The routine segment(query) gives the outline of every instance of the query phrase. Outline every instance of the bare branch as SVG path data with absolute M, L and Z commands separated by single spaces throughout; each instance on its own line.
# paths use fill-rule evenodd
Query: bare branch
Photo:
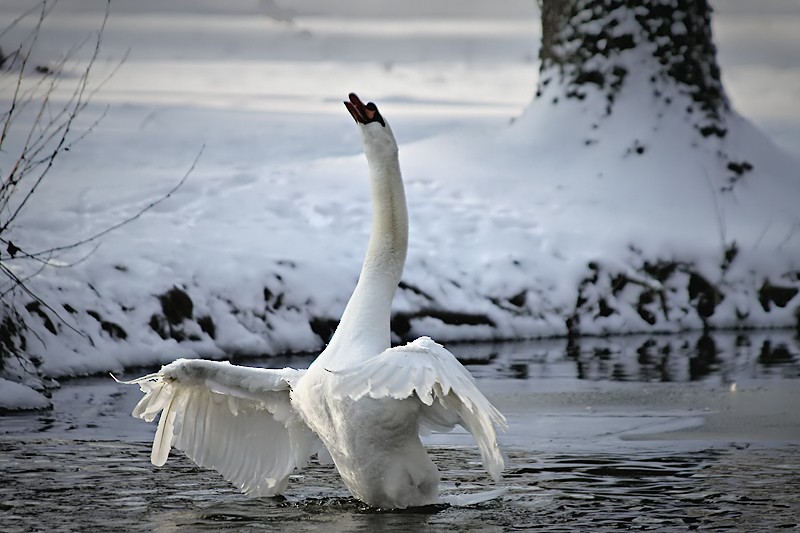
M 43 262 L 37 270 L 23 278 L 18 277 L 18 281 L 13 278 L 10 278 L 12 282 L 10 287 L 0 292 L 0 301 L 8 294 L 14 291 L 19 284 L 23 284 L 29 280 L 33 278 L 42 272 L 48 265 Z
M 190 167 L 181 179 L 165 194 L 150 203 L 131 216 L 91 236 L 64 246 L 56 247 L 28 254 L 32 257 L 38 257 L 56 252 L 75 248 L 96 240 L 112 232 L 117 229 L 130 223 L 139 218 L 145 213 L 158 205 L 170 197 L 182 186 L 194 170 L 205 148 L 204 144 L 196 155 Z M 0 242 L 6 242 L 1 237 Z
M 41 3 L 41 6 L 37 5 L 22 13 L 0 32 L 0 38 L 2 38 L 5 34 L 16 26 L 20 22 L 36 11 L 42 10 L 44 12 L 40 19 L 41 22 L 57 4 L 57 0 L 53 0 L 48 7 L 48 2 L 46 0 Z
M 24 281 L 15 275 L 7 266 L 0 262 L 0 270 L 8 277 L 16 282 L 16 286 L 20 288 L 42 306 L 51 311 L 58 319 L 62 323 L 70 329 L 83 337 L 87 335 L 73 326 L 68 322 L 54 309 L 37 295 L 26 285 Z
M 90 85 L 90 79 L 98 60 L 102 38 L 110 13 L 110 0 L 107 0 L 103 21 L 95 37 L 92 53 L 65 102 L 54 109 L 53 103 L 55 92 L 63 81 L 66 66 L 75 53 L 88 42 L 88 38 L 68 51 L 52 68 L 48 74 L 29 84 L 24 78 L 45 19 L 56 3 L 45 0 L 36 9 L 28 11 L 11 24 L 16 25 L 26 16 L 39 11 L 38 19 L 33 30 L 17 51 L 21 69 L 11 81 L 13 92 L 10 108 L 2 114 L 0 129 L 0 152 L 8 139 L 17 118 L 27 106 L 35 106 L 31 126 L 23 134 L 21 147 L 9 170 L 3 175 L 0 184 L 0 235 L 5 235 L 49 174 L 60 154 L 69 149 L 92 131 L 108 112 L 108 107 L 82 132 L 74 132 L 76 120 L 99 90 L 111 79 L 128 57 L 128 51 L 102 82 Z M 184 184 L 195 168 L 204 150 L 203 145 L 182 178 L 165 194 L 150 202 L 131 216 L 88 237 L 63 245 L 31 253 L 2 236 L 0 240 L 5 245 L 9 255 L 0 263 L 0 272 L 9 282 L 0 289 L 0 302 L 21 320 L 6 298 L 19 290 L 50 312 L 67 327 L 82 336 L 87 336 L 71 324 L 30 288 L 29 282 L 47 267 L 69 267 L 84 261 L 94 253 L 100 244 L 98 240 L 115 230 L 132 222 L 171 196 Z M 68 264 L 57 264 L 51 260 L 57 254 L 89 244 L 95 243 L 93 248 L 79 259 Z M 17 260 L 38 262 L 38 268 L 22 276 L 10 268 L 9 262 Z M 36 331 L 28 330 L 37 336 Z
M 32 56 L 45 20 L 55 6 L 56 1 L 43 0 L 40 4 L 22 14 L 1 32 L 1 37 L 27 17 L 38 11 L 38 17 L 33 29 L 14 53 L 19 63 L 19 70 L 11 80 L 13 88 L 10 106 L 2 115 L 0 127 L 0 152 L 4 148 L 18 115 L 29 105 L 36 105 L 32 122 L 18 155 L 0 181 L 0 212 L 4 219 L 0 225 L 0 234 L 5 234 L 43 182 L 59 154 L 86 136 L 105 115 L 107 109 L 84 131 L 76 136 L 72 133 L 74 122 L 100 88 L 114 75 L 126 58 L 127 54 L 99 86 L 89 87 L 91 75 L 98 59 L 103 35 L 110 13 L 110 0 L 107 0 L 103 19 L 95 38 L 92 53 L 66 103 L 53 114 L 51 104 L 52 97 L 63 79 L 66 64 L 74 54 L 88 42 L 89 38 L 73 47 L 35 83 L 30 84 L 25 81 Z M 4 288 L 0 295 L 0 302 L 8 306 L 5 296 L 19 289 L 50 311 L 66 326 L 81 335 L 86 336 L 69 323 L 54 309 L 31 290 L 27 283 L 47 266 L 54 266 L 50 259 L 56 250 L 35 255 L 26 253 L 6 239 L 0 239 L 6 244 L 13 261 L 16 255 L 40 263 L 39 268 L 26 276 L 17 275 L 5 262 L 0 261 L 0 270 L 11 283 L 10 288 Z M 98 245 L 77 262 L 83 261 L 95 251 Z M 75 246 L 89 242 L 85 240 Z
M 43 263 L 47 266 L 66 267 L 73 266 L 85 260 L 99 247 L 99 243 L 90 253 L 75 262 L 64 265 L 58 265 L 51 263 L 49 259 L 43 259 L 42 256 L 51 256 L 56 253 L 71 249 L 73 249 L 92 242 L 134 221 L 170 197 L 184 184 L 196 167 L 205 148 L 204 144 L 198 152 L 189 168 L 181 179 L 166 193 L 148 204 L 131 216 L 90 236 L 66 245 L 54 247 L 32 253 L 17 247 L 19 258 L 31 259 Z M 12 242 L 0 236 L 0 242 L 7 246 Z M 4 260 L 6 261 L 13 260 L 14 258 Z
M 16 248 L 16 254 L 12 257 L 4 259 L 4 263 L 10 263 L 19 260 L 31 260 L 41 265 L 35 273 L 28 276 L 24 279 L 31 279 L 40 273 L 45 267 L 60 268 L 71 268 L 85 261 L 95 253 L 102 243 L 97 241 L 92 248 L 82 256 L 75 260 L 70 262 L 54 262 L 52 259 L 56 252 L 54 251 L 52 254 L 42 253 L 48 257 L 44 258 L 39 256 L 30 254 L 19 248 Z M 0 241 L 8 247 L 13 243 L 0 237 Z
M 22 63 L 16 81 L 11 107 L 4 123 L 2 132 L 0 132 L 0 148 L 3 144 L 11 125 L 19 99 L 19 94 L 24 76 L 25 69 L 29 60 L 31 52 L 37 40 L 43 23 L 45 18 L 49 12 L 47 9 L 47 3 L 46 1 L 42 3 L 40 16 L 32 35 L 30 44 L 26 53 L 22 55 Z M 25 45 L 21 44 L 17 53 L 19 53 Z M 14 21 L 15 24 L 19 21 Z
M 30 184 L 21 199 L 14 207 L 10 208 L 7 218 L 0 227 L 0 234 L 4 233 L 17 217 L 41 184 L 53 165 L 56 157 L 67 147 L 72 144 L 68 141 L 73 123 L 81 111 L 85 109 L 91 97 L 97 91 L 87 91 L 91 72 L 99 55 L 102 36 L 110 14 L 110 0 L 106 4 L 103 21 L 95 39 L 95 45 L 91 56 L 69 101 L 65 107 L 66 117 L 51 134 L 47 135 L 47 128 L 33 144 L 38 147 L 33 150 L 27 142 L 20 159 L 29 161 L 22 171 L 16 168 L 12 171 L 11 178 L 3 184 L 15 189 L 20 180 L 39 166 L 44 166 Z M 43 101 L 32 129 L 41 123 L 42 111 L 47 108 L 49 97 L 57 82 L 53 82 Z M 54 139 L 55 145 L 44 158 L 38 160 L 38 154 Z M 8 204 L 7 198 L 13 190 L 5 196 L 6 201 L 1 205 L 5 209 Z M 43 19 L 40 18 L 36 36 Z M 105 78 L 104 83 L 109 79 Z

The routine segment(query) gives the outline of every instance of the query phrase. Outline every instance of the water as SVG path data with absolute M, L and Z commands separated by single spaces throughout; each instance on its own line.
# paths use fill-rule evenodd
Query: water
M 562 341 L 451 347 L 467 357 L 480 386 L 510 419 L 511 427 L 503 439 L 510 463 L 500 484 L 509 491 L 501 498 L 471 507 L 435 506 L 403 512 L 376 511 L 351 498 L 332 467 L 314 463 L 294 476 L 284 499 L 247 499 L 213 472 L 198 468 L 179 454 L 173 454 L 165 467 L 155 468 L 149 462 L 149 442 L 155 429 L 128 416 L 139 394 L 136 388 L 123 388 L 102 377 L 69 381 L 53 396 L 58 407 L 50 413 L 0 416 L 0 531 L 285 531 L 582 531 L 593 530 L 676 531 L 800 531 L 800 416 L 800 349 L 792 332 L 766 332 L 740 337 L 733 335 L 606 339 L 567 345 Z M 463 494 L 497 488 L 482 472 L 476 451 L 464 431 L 428 437 L 433 458 L 443 472 L 442 493 Z M 308 358 L 275 361 L 275 366 L 308 364 Z
M 662 531 L 689 530 L 775 531 L 779 528 L 797 529 L 797 511 L 800 507 L 797 449 L 749 449 L 711 450 L 689 454 L 642 453 L 633 458 L 620 454 L 573 455 L 515 451 L 510 454 L 512 466 L 501 484 L 510 488 L 505 498 L 469 508 L 436 506 L 408 512 L 382 512 L 371 510 L 348 496 L 330 467 L 312 465 L 294 480 L 287 500 L 246 499 L 212 473 L 197 468 L 182 457 L 172 459 L 168 468 L 154 469 L 147 461 L 148 447 L 141 443 L 45 440 L 2 441 L 2 505 L 2 531 L 189 531 L 284 531 L 290 523 L 292 531 L 499 531 L 541 529 L 549 531 L 626 530 Z M 476 457 L 462 449 L 435 448 L 432 455 L 445 473 L 443 485 L 446 492 L 484 488 L 486 481 L 473 462 Z

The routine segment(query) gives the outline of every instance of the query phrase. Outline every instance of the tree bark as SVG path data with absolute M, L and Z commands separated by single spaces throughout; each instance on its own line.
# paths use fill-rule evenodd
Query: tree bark
M 602 91 L 605 103 L 601 115 L 612 115 L 619 93 L 632 77 L 632 73 L 645 74 L 646 86 L 639 89 L 649 91 L 658 104 L 680 107 L 671 112 L 683 112 L 701 135 L 723 138 L 726 134 L 725 116 L 731 108 L 721 81 L 711 29 L 711 6 L 703 0 L 542 0 L 542 39 L 540 53 L 541 65 L 536 97 L 556 104 L 571 99 L 584 100 L 592 89 Z M 675 101 L 675 92 L 688 98 Z

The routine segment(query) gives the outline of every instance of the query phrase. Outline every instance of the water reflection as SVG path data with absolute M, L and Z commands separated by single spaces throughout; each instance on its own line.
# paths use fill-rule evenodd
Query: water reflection
M 466 361 L 472 372 L 479 377 L 502 377 L 515 379 L 570 378 L 593 381 L 682 382 L 712 381 L 724 384 L 730 384 L 745 379 L 792 379 L 800 377 L 800 340 L 795 331 L 771 331 L 729 332 L 703 332 L 663 335 L 613 337 L 531 341 L 490 345 L 455 345 L 450 348 Z

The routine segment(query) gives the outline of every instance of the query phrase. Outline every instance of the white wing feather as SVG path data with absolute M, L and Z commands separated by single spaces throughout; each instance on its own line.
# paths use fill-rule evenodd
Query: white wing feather
M 171 447 L 179 448 L 199 466 L 213 468 L 248 495 L 270 496 L 284 492 L 291 471 L 305 465 L 309 457 L 324 447 L 291 406 L 289 395 L 292 385 L 305 371 L 286 368 L 280 370 L 242 367 L 223 362 L 179 359 L 153 374 L 124 383 L 139 385 L 145 395 L 131 414 L 150 422 L 161 412 L 151 455 L 152 464 L 160 466 L 165 463 Z
M 497 443 L 495 427 L 505 430 L 507 426 L 505 418 L 477 388 L 472 377 L 454 355 L 427 337 L 422 337 L 404 346 L 392 348 L 359 365 L 331 372 L 339 378 L 334 394 L 339 397 L 349 397 L 356 401 L 363 397 L 404 399 L 414 394 L 429 408 L 424 410 L 421 423 L 435 429 L 451 429 L 458 422 L 473 435 L 480 449 L 484 467 L 495 480 L 499 479 L 504 466 L 504 460 Z

